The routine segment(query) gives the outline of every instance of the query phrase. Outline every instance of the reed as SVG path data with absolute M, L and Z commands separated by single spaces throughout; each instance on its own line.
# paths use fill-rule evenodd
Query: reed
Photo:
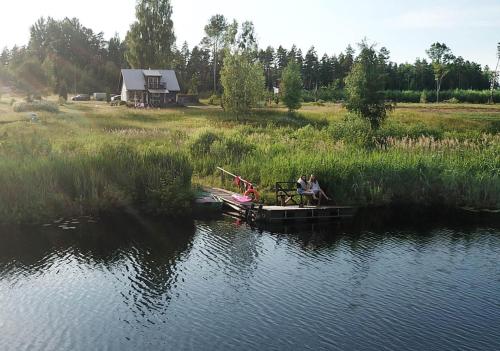
M 187 158 L 181 154 L 149 148 L 141 150 L 128 145 L 112 144 L 104 144 L 96 148 L 92 147 L 90 151 L 80 148 L 69 153 L 62 153 L 55 151 L 42 151 L 15 158 L 4 155 L 0 157 L 0 201 L 0 218 L 6 222 L 38 222 L 59 216 L 71 216 L 97 213 L 116 209 L 129 210 L 140 210 L 146 213 L 175 216 L 188 213 L 190 208 L 191 192 L 190 188 L 192 170 Z M 28 149 L 21 145 L 16 145 L 21 149 Z

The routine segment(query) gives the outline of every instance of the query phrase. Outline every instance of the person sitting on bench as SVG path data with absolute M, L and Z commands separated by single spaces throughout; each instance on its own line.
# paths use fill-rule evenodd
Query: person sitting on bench
M 330 200 L 331 200 L 321 188 L 317 179 L 315 175 L 311 174 L 308 184 L 310 190 L 313 194 L 313 198 L 318 201 L 318 205 L 320 205 L 322 197 L 329 201 Z
M 310 190 L 309 185 L 306 180 L 307 179 L 305 175 L 302 175 L 297 181 L 296 185 L 297 187 L 297 193 L 302 196 L 306 196 L 308 198 L 308 202 L 310 202 L 309 199 L 311 197 L 316 200 L 314 193 Z

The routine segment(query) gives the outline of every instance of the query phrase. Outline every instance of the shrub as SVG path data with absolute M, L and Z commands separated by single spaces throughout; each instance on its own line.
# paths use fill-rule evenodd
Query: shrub
M 456 97 L 452 97 L 451 99 L 445 100 L 442 102 L 456 104 L 460 102 Z
M 423 90 L 420 96 L 420 103 L 423 103 L 424 104 L 428 102 L 427 95 L 427 94 L 426 90 Z
M 217 106 L 221 104 L 221 97 L 215 94 L 214 94 L 209 98 L 208 102 L 210 105 L 214 105 Z
M 190 145 L 189 147 L 190 155 L 194 157 L 194 158 L 203 156 L 208 154 L 213 143 L 216 141 L 220 140 L 219 136 L 214 133 L 209 131 L 205 131 L 198 135 Z
M 34 101 L 32 102 L 24 102 L 14 103 L 13 108 L 14 112 L 21 112 L 42 111 L 56 113 L 60 111 L 58 105 L 47 101 Z

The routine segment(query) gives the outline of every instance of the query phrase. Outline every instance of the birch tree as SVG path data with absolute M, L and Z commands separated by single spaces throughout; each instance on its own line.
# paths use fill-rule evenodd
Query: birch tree
M 430 48 L 426 52 L 432 62 L 436 86 L 436 102 L 439 103 L 439 95 L 441 88 L 442 82 L 445 76 L 449 73 L 450 69 L 450 65 L 454 58 L 450 48 L 448 48 L 446 44 L 437 42 L 432 44 Z

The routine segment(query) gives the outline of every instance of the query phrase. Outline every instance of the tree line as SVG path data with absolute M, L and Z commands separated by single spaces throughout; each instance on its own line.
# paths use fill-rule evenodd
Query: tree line
M 51 18 L 40 18 L 30 29 L 29 45 L 4 49 L 0 55 L 0 79 L 28 93 L 75 93 L 100 91 L 117 93 L 120 68 L 171 68 L 176 71 L 182 91 L 188 93 L 222 93 L 221 70 L 230 49 L 244 50 L 247 57 L 260 64 L 264 77 L 265 87 L 270 90 L 279 85 L 285 68 L 293 61 L 299 68 L 303 89 L 311 92 L 326 89 L 333 91 L 344 91 L 347 78 L 352 69 L 358 53 L 350 45 L 341 53 L 330 55 L 325 53 L 320 57 L 313 45 L 305 54 L 294 45 L 290 48 L 278 47 L 259 48 L 253 23 L 249 21 L 240 24 L 221 15 L 211 16 L 205 27 L 205 36 L 198 45 L 190 48 L 186 42 L 177 48 L 172 17 L 173 10 L 169 0 L 138 0 L 136 7 L 136 20 L 123 40 L 117 35 L 105 40 L 102 32 L 95 32 L 81 24 L 77 18 L 58 20 Z M 389 49 L 382 47 L 377 53 L 382 71 L 383 90 L 441 90 L 464 89 L 482 90 L 489 89 L 495 75 L 490 68 L 454 55 L 445 44 L 435 43 L 426 53 L 427 58 L 417 58 L 415 62 L 399 64 L 391 61 Z M 438 50 L 445 53 L 439 56 Z

